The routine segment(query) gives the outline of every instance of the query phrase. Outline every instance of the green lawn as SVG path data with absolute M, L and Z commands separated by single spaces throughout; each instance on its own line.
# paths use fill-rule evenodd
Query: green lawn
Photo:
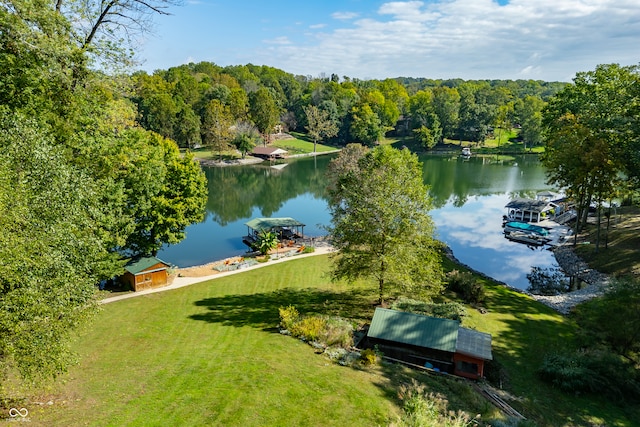
M 368 321 L 374 311 L 375 287 L 328 282 L 329 256 L 319 255 L 270 266 L 175 290 L 143 296 L 105 305 L 91 328 L 82 334 L 75 346 L 80 356 L 80 363 L 58 381 L 54 388 L 33 399 L 40 401 L 54 401 L 52 405 L 27 405 L 32 425 L 60 426 L 77 425 L 203 426 L 212 425 L 237 426 L 346 426 L 387 425 L 398 413 L 397 386 L 417 377 L 429 390 L 445 394 L 452 410 L 462 409 L 473 415 L 480 413 L 484 420 L 496 417 L 496 410 L 472 393 L 464 382 L 431 376 L 394 365 L 383 365 L 372 369 L 342 367 L 315 353 L 313 348 L 297 340 L 277 333 L 278 307 L 292 304 L 302 313 L 326 313 L 351 318 L 360 323 Z M 546 351 L 572 345 L 574 325 L 565 318 L 526 296 L 489 283 L 486 315 L 470 308 L 464 325 L 493 334 L 494 356 L 504 369 L 503 386 L 518 398 L 512 405 L 542 426 L 604 425 L 632 426 L 631 418 L 640 416 L 636 408 L 622 409 L 594 398 L 583 398 L 560 394 L 536 379 L 535 370 Z
M 314 150 L 314 146 L 313 141 L 309 140 L 304 134 L 293 132 L 290 134 L 296 138 L 292 139 L 283 139 L 274 141 L 271 145 L 287 150 L 289 155 L 312 153 Z M 327 152 L 334 151 L 338 148 L 317 143 L 316 146 L 316 152 Z

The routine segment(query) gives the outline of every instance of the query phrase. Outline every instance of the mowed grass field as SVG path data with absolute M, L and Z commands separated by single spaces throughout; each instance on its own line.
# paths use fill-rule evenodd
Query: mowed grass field
M 315 353 L 309 345 L 278 333 L 278 307 L 294 304 L 302 313 L 327 310 L 337 313 L 357 313 L 364 317 L 371 316 L 374 308 L 358 286 L 331 285 L 324 275 L 327 263 L 322 255 L 266 267 L 181 289 L 144 296 L 105 305 L 94 323 L 76 343 L 81 362 L 61 379 L 62 384 L 42 399 L 53 400 L 53 405 L 29 408 L 31 422 L 49 426 L 93 425 L 186 426 L 359 426 L 386 425 L 388 418 L 396 412 L 394 391 L 388 380 L 376 370 L 362 370 L 342 367 Z
M 377 291 L 372 285 L 331 283 L 326 275 L 331 260 L 324 254 L 252 270 L 179 289 L 152 294 L 104 305 L 95 322 L 74 343 L 81 360 L 51 388 L 32 400 L 53 403 L 42 405 L 28 404 L 31 425 L 56 426 L 84 425 L 108 426 L 386 426 L 400 414 L 398 387 L 417 378 L 430 391 L 444 395 L 449 402 L 449 409 L 466 411 L 473 417 L 479 413 L 484 421 L 501 417 L 497 410 L 473 392 L 464 381 L 424 374 L 396 365 L 385 364 L 371 368 L 338 366 L 306 344 L 278 333 L 278 307 L 293 305 L 303 314 L 318 313 L 342 316 L 361 323 L 371 320 Z M 486 315 L 469 307 L 463 325 L 493 334 L 493 356 L 502 368 L 503 387 L 515 398 L 510 403 L 539 426 L 568 426 L 599 425 L 632 426 L 639 413 L 638 408 L 621 408 L 596 397 L 572 396 L 558 392 L 537 379 L 536 370 L 545 353 L 573 346 L 574 323 L 526 296 L 487 282 Z

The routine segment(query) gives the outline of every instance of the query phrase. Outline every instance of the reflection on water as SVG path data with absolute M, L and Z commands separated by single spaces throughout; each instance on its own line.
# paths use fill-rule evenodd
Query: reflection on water
M 503 236 L 501 227 L 505 204 L 514 196 L 533 196 L 536 192 L 546 189 L 544 170 L 534 156 L 521 156 L 506 160 L 493 157 L 476 157 L 463 161 L 458 155 L 446 156 L 425 156 L 421 158 L 425 182 L 430 186 L 435 208 L 432 212 L 439 239 L 447 243 L 460 261 L 499 280 L 524 290 L 528 285 L 526 275 L 532 266 L 547 267 L 555 264 L 551 252 L 537 248 L 533 250 L 525 245 L 507 240 Z M 209 196 L 206 219 L 201 223 L 190 226 L 187 230 L 187 238 L 179 244 L 163 248 L 159 254 L 159 258 L 182 267 L 202 264 L 235 255 L 241 255 L 246 249 L 240 239 L 248 231 L 244 223 L 255 217 L 293 217 L 306 224 L 304 233 L 311 236 L 325 234 L 322 227 L 329 224 L 330 217 L 324 197 L 325 182 L 324 173 L 331 156 L 291 160 L 286 168 L 274 169 L 267 165 L 205 169 L 209 185 Z
M 470 197 L 463 206 L 455 207 L 451 201 L 443 207 L 432 212 L 432 216 L 437 226 L 438 238 L 448 244 L 460 261 L 496 279 L 523 290 L 529 286 L 526 276 L 534 265 L 543 268 L 557 265 L 552 253 L 545 249 L 511 241 L 503 237 L 502 216 L 504 212 L 504 205 L 512 198 L 508 193 Z

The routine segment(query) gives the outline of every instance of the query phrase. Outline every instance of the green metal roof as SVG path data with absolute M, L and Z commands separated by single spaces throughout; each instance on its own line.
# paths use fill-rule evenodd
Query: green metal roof
M 171 265 L 155 257 L 141 257 L 132 260 L 128 262 L 125 266 L 125 270 L 134 275 L 144 271 L 157 264 L 161 263 L 169 267 Z
M 486 360 L 492 360 L 491 341 L 491 336 L 490 334 L 477 331 L 461 327 L 460 326 L 458 333 L 458 339 L 456 348 L 457 352 Z
M 304 224 L 292 218 L 288 217 L 281 218 L 255 218 L 244 224 L 253 229 L 259 231 L 266 230 L 270 230 L 277 227 L 304 227 Z
M 369 337 L 387 340 L 417 346 L 430 348 L 455 353 L 459 326 L 457 321 L 451 320 L 380 308 L 376 308 L 368 333 Z

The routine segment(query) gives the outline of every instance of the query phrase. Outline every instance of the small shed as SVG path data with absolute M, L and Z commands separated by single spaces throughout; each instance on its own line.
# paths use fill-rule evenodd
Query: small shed
M 168 269 L 172 266 L 156 257 L 140 257 L 131 260 L 125 266 L 125 273 L 121 276 L 121 280 L 126 284 L 134 291 L 139 291 L 166 286 L 168 283 Z
M 461 327 L 457 321 L 381 308 L 376 308 L 366 337 L 363 343 L 364 347 L 372 347 L 377 346 L 384 354 L 394 358 L 436 370 L 474 379 L 484 377 L 484 361 L 492 360 L 491 347 L 491 335 Z
M 270 160 L 281 159 L 285 158 L 285 156 L 288 152 L 286 150 L 276 147 L 255 147 L 253 150 L 252 155 Z

